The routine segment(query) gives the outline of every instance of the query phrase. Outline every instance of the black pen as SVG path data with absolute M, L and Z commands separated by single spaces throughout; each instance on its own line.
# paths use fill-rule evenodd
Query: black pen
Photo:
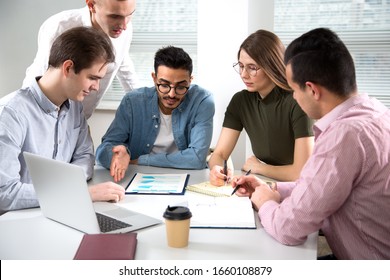
M 242 185 L 237 185 L 234 189 L 231 195 L 232 196 L 241 186 Z M 251 169 L 247 171 L 245 175 L 246 176 L 250 175 L 251 171 Z
M 224 174 L 226 175 L 225 182 L 225 186 L 227 182 L 227 173 L 228 175 L 227 170 L 227 160 L 224 160 Z

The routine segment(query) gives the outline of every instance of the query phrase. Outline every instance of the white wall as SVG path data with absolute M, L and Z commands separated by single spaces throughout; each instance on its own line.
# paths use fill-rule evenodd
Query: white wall
M 237 60 L 237 54 L 242 41 L 251 33 L 259 29 L 264 29 L 273 30 L 273 1 L 265 0 L 199 0 L 198 10 L 199 14 L 198 23 L 199 27 L 198 32 L 198 78 L 197 82 L 214 93 L 216 106 L 216 111 L 214 119 L 214 128 L 212 146 L 216 145 L 222 126 L 225 110 L 232 96 L 238 91 L 245 87 L 240 77 L 234 70 L 232 66 Z M 232 155 L 233 162 L 236 168 L 240 168 L 244 164 L 245 160 L 252 152 L 250 144 L 244 131 L 241 135 Z
M 1 40 L 0 47 L 0 97 L 20 88 L 25 75 L 25 70 L 32 62 L 35 56 L 37 49 L 37 35 L 40 26 L 46 18 L 62 10 L 79 8 L 84 6 L 85 1 L 81 0 L 52 1 L 50 0 L 14 0 L 10 1 L 4 0 L 0 2 L 0 36 Z
M 273 30 L 273 1 L 261 0 L 199 0 L 198 59 L 198 75 L 195 81 L 215 94 L 216 112 L 214 120 L 214 129 L 212 145 L 216 144 L 221 130 L 225 109 L 233 94 L 243 88 L 243 84 L 238 74 L 233 70 L 232 65 L 237 59 L 238 48 L 243 40 L 252 32 L 260 28 Z M 63 10 L 83 7 L 85 2 L 81 0 L 54 1 L 46 0 L 13 0 L 13 1 L 0 1 L 0 36 L 1 40 L 0 49 L 0 97 L 12 92 L 20 87 L 25 74 L 25 70 L 33 61 L 37 48 L 37 35 L 39 27 L 44 20 L 51 15 Z M 95 146 L 100 144 L 101 138 L 114 117 L 114 111 L 106 110 L 97 110 L 89 121 Z M 251 150 L 244 132 L 232 156 L 236 167 L 241 167 Z
M 198 83 L 213 92 L 216 106 L 216 110 L 214 118 L 214 123 L 213 138 L 211 146 L 215 146 L 217 142 L 222 126 L 225 110 L 233 94 L 242 89 L 243 85 L 239 76 L 234 70 L 232 66 L 237 60 L 237 55 L 238 49 L 241 43 L 248 35 L 247 17 L 248 11 L 248 1 L 224 0 L 199 0 L 198 13 L 199 13 L 198 24 Z M 232 156 L 235 167 L 240 167 L 243 163 L 245 136 L 243 135 L 239 140 Z

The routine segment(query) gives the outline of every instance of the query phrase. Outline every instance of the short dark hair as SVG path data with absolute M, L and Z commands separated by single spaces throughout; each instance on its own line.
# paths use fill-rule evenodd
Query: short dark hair
M 307 81 L 313 82 L 319 84 L 334 93 L 340 96 L 347 96 L 357 90 L 355 68 L 353 59 L 346 46 L 334 32 L 326 28 L 318 28 L 310 31 L 297 38 L 287 47 L 284 60 L 286 65 L 290 63 L 292 71 L 292 80 L 302 88 L 304 88 Z
M 75 27 L 64 32 L 56 38 L 51 48 L 49 59 L 49 67 L 59 68 L 66 60 L 72 60 L 74 64 L 74 70 L 76 74 L 82 70 L 91 67 L 93 63 L 100 59 L 104 60 L 106 64 L 115 62 L 115 56 L 110 38 L 103 32 L 92 27 Z
M 181 48 L 176 47 L 172 46 L 168 46 L 159 49 L 155 55 L 154 64 L 154 68 L 156 75 L 159 66 L 165 66 L 169 68 L 176 69 L 183 69 L 188 71 L 191 76 L 193 69 L 192 58 Z

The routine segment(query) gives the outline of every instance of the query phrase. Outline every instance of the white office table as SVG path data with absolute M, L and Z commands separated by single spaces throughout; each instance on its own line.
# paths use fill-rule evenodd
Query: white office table
M 244 259 L 248 260 L 263 259 L 273 260 L 280 259 L 284 260 L 291 259 L 317 259 L 317 233 L 311 234 L 303 245 L 295 246 L 286 246 L 279 243 L 266 233 L 262 227 L 256 214 L 257 229 L 208 229 L 204 228 L 198 229 L 191 228 L 188 248 L 172 248 L 167 246 L 164 223 L 137 231 L 138 235 L 138 241 L 135 259 L 140 260 L 201 260 L 218 259 L 235 260 Z M 0 259 L 4 260 L 11 259 L 73 259 L 82 237 L 83 233 L 43 217 L 39 208 L 20 210 L 21 211 L 12 211 L 0 216 Z M 139 211 L 163 220 L 162 215 L 167 205 L 184 202 L 192 195 L 202 195 L 187 191 L 185 195 L 128 195 L 118 204 L 132 210 Z M 189 184 L 198 183 L 208 180 L 208 170 L 185 170 L 169 169 L 130 165 L 126 178 L 120 183 L 125 186 L 135 172 L 152 173 L 191 173 Z M 95 175 L 90 184 L 111 180 L 108 170 L 99 167 L 95 169 Z M 70 208 L 73 203 L 69 202 Z

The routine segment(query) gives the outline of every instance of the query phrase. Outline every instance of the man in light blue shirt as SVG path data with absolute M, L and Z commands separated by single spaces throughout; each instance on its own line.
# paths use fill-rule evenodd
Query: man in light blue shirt
M 0 213 L 5 211 L 24 208 L 35 207 L 39 205 L 22 153 L 25 151 L 58 160 L 78 165 L 83 168 L 87 179 L 92 177 L 95 158 L 94 159 L 92 140 L 90 136 L 81 101 L 99 88 L 99 82 L 104 76 L 107 70 L 108 64 L 113 63 L 115 59 L 111 43 L 107 35 L 102 32 L 90 27 L 78 27 L 62 33 L 54 42 L 51 49 L 49 60 L 49 67 L 42 77 L 38 77 L 28 86 L 14 92 L 0 99 Z M 122 187 L 112 182 L 107 182 L 90 187 L 91 200 L 120 200 L 125 195 Z
M 108 169 L 116 182 L 122 179 L 130 163 L 134 164 L 187 169 L 199 169 L 206 168 L 206 159 L 211 141 L 215 108 L 213 98 L 210 92 L 196 85 L 191 85 L 192 77 L 192 59 L 183 49 L 172 46 L 168 46 L 157 51 L 155 55 L 153 79 L 155 86 L 148 88 L 139 88 L 125 95 L 108 130 L 102 139 L 102 143 L 97 149 L 96 154 L 97 162 Z

